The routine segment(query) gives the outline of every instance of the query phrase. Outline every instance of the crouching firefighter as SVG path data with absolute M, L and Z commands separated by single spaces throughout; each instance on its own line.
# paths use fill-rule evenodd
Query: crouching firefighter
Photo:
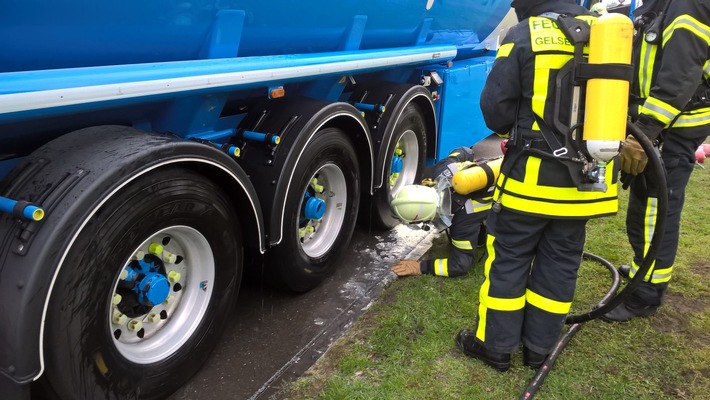
M 464 354 L 481 360 L 499 371 L 509 369 L 511 354 L 523 346 L 523 364 L 539 369 L 558 340 L 572 302 L 585 240 L 585 225 L 589 219 L 614 215 L 618 208 L 615 159 L 626 134 L 627 109 L 633 25 L 630 19 L 619 14 L 594 15 L 573 0 L 513 0 L 512 5 L 520 22 L 510 29 L 500 48 L 481 95 L 481 107 L 486 125 L 496 133 L 511 135 L 494 195 L 494 204 L 488 218 L 487 259 L 484 269 L 485 279 L 479 294 L 478 318 L 474 329 L 460 331 L 455 341 Z
M 392 271 L 399 276 L 406 276 L 427 274 L 446 277 L 454 277 L 466 274 L 474 264 L 477 244 L 481 233 L 485 232 L 484 221 L 491 207 L 495 180 L 499 174 L 502 158 L 484 161 L 475 161 L 474 153 L 469 147 L 461 147 L 454 150 L 434 166 L 435 181 L 424 182 L 431 186 L 417 185 L 406 186 L 397 192 L 392 202 L 393 211 L 398 218 L 407 223 L 432 222 L 437 228 L 444 229 L 449 228 L 450 248 L 448 258 L 418 261 L 414 260 L 401 260 L 392 267 Z

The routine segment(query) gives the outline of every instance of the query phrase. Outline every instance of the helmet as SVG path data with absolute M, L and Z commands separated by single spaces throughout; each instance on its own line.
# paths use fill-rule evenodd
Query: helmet
M 410 223 L 419 222 L 428 222 L 433 220 L 437 215 L 437 209 L 439 205 L 439 197 L 436 188 L 419 185 L 408 185 L 401 188 L 395 195 L 391 203 L 393 211 L 400 220 Z
M 538 13 L 548 11 L 554 11 L 554 8 L 564 7 L 564 4 L 577 4 L 577 0 L 513 0 L 510 6 L 514 9 L 519 21 L 529 18 L 532 15 L 538 15 Z M 557 12 L 562 12 L 561 10 L 557 10 Z M 545 6 L 541 8 L 538 6 L 544 6 Z
M 596 3 L 591 7 L 590 11 L 595 12 L 601 15 L 607 13 L 607 9 L 605 4 L 604 3 L 600 1 L 601 2 Z

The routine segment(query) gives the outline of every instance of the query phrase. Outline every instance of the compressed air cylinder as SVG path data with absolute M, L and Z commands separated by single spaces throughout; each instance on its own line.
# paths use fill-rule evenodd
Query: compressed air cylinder
M 461 170 L 454 174 L 452 178 L 452 186 L 455 192 L 462 195 L 466 195 L 475 191 L 490 187 L 494 184 L 500 172 L 503 159 L 502 157 L 484 163 L 480 163 L 472 167 Z
M 625 139 L 628 104 L 629 82 L 617 79 L 605 79 L 596 78 L 588 80 L 587 86 L 585 118 L 583 136 L 589 155 L 599 161 L 608 163 L 618 152 L 621 144 Z M 589 59 L 589 64 L 631 64 L 633 29 L 633 22 L 624 15 L 616 13 L 609 13 L 601 16 L 591 25 Z

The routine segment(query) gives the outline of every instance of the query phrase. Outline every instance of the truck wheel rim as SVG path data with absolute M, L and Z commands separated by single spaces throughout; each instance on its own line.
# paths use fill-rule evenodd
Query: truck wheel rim
M 414 183 L 419 163 L 419 145 L 417 137 L 414 131 L 410 130 L 405 130 L 398 140 L 393 158 L 393 164 L 398 156 L 402 163 L 401 172 L 397 173 L 391 173 L 389 182 L 390 188 L 390 195 L 393 196 L 404 186 Z
M 173 226 L 158 231 L 142 242 L 126 262 L 113 287 L 108 316 L 108 323 L 115 347 L 126 359 L 139 364 L 150 364 L 166 359 L 187 342 L 197 329 L 205 314 L 212 296 L 215 271 L 215 263 L 213 253 L 208 241 L 202 234 L 193 228 L 185 226 Z M 141 274 L 135 275 L 139 268 L 134 268 L 138 260 L 149 261 L 160 268 L 154 274 L 153 282 L 159 282 L 151 288 L 147 285 L 139 286 Z M 164 301 L 154 305 L 146 299 L 156 300 L 165 297 Z M 166 297 L 162 285 L 169 282 L 169 292 Z M 136 288 L 146 294 L 142 302 Z
M 314 258 L 319 257 L 330 251 L 342 227 L 347 207 L 347 185 L 344 174 L 339 167 L 334 164 L 330 163 L 324 165 L 311 177 L 309 185 L 306 189 L 302 202 L 299 208 L 299 239 L 303 250 L 307 256 Z M 320 219 L 309 219 L 310 213 L 306 212 L 309 200 L 317 199 L 325 203 L 325 209 Z

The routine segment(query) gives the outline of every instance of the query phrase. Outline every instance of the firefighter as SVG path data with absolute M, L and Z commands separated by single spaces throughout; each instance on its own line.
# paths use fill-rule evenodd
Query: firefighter
M 650 140 L 660 144 L 661 157 L 667 177 L 668 209 L 665 228 L 655 261 L 644 280 L 625 302 L 603 316 L 604 321 L 623 322 L 638 316 L 649 316 L 657 312 L 667 290 L 673 271 L 678 245 L 680 222 L 686 186 L 695 163 L 695 151 L 707 138 L 710 127 L 710 70 L 706 68 L 710 60 L 710 4 L 703 1 L 681 0 L 647 0 L 634 12 L 637 16 L 637 35 L 634 42 L 635 80 L 632 86 L 632 103 L 630 113 L 636 125 Z M 636 140 L 629 136 L 621 152 L 620 161 L 622 171 L 635 177 L 631 182 L 627 218 L 627 234 L 634 253 L 631 265 L 621 266 L 620 273 L 630 278 L 634 277 L 640 266 L 651 241 L 650 234 L 657 218 L 657 189 L 652 172 L 646 170 L 647 157 Z
M 414 260 L 401 260 L 392 267 L 392 271 L 400 277 L 426 274 L 445 277 L 455 277 L 465 275 L 472 267 L 480 234 L 485 232 L 484 221 L 491 207 L 492 195 L 492 184 L 491 187 L 484 188 L 466 195 L 457 194 L 453 189 L 448 189 L 451 194 L 451 211 L 453 215 L 449 229 L 450 247 L 448 258 L 418 261 Z M 459 171 L 472 165 L 475 159 L 473 149 L 466 147 L 461 147 L 452 151 L 448 156 L 437 163 L 434 167 L 434 175 L 437 181 L 444 179 L 451 181 L 454 175 Z M 399 196 L 399 202 L 392 206 L 402 209 L 416 203 L 420 204 L 422 199 L 412 199 L 408 201 Z M 436 209 L 435 199 L 428 203 L 428 209 Z M 397 211 L 398 216 L 406 213 Z M 476 163 L 481 166 L 486 163 Z
M 614 215 L 618 209 L 617 191 L 613 168 L 606 168 L 606 180 L 609 184 L 606 191 L 579 191 L 569 168 L 553 157 L 537 156 L 552 150 L 545 136 L 549 133 L 561 140 L 566 133 L 559 132 L 553 123 L 556 78 L 564 64 L 573 58 L 574 48 L 549 15 L 560 14 L 592 22 L 596 16 L 572 0 L 513 0 L 512 5 L 520 22 L 510 29 L 502 43 L 481 95 L 481 107 L 486 124 L 493 131 L 504 136 L 510 132 L 510 138 L 494 194 L 494 204 L 487 221 L 487 258 L 484 268 L 485 279 L 479 294 L 478 318 L 474 330 L 460 330 L 455 341 L 465 355 L 479 359 L 499 371 L 506 371 L 510 366 L 511 354 L 523 346 L 523 364 L 538 369 L 552 350 L 560 335 L 572 302 L 585 240 L 585 225 L 590 218 Z

